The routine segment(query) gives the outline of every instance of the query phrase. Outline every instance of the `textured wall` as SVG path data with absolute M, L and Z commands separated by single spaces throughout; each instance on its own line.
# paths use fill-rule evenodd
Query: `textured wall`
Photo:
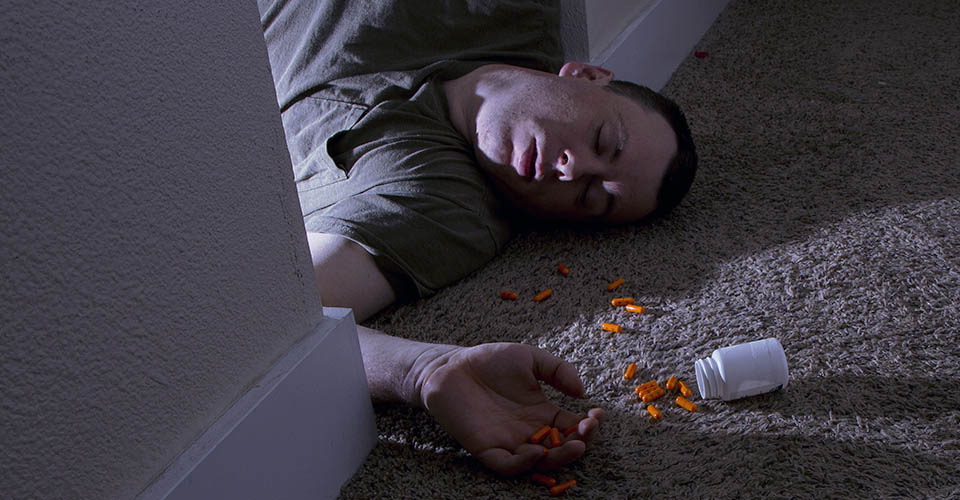
M 0 235 L 0 318 L 2 402 L 0 409 L 0 488 L 3 498 L 128 498 L 137 493 L 289 346 L 309 331 L 321 315 L 284 141 L 255 2 L 33 1 L 6 1 L 0 23 L 0 160 Z
M 560 32 L 562 49 L 565 61 L 576 61 L 587 62 L 589 58 L 589 48 L 585 7 L 585 0 L 561 0 L 561 27 Z

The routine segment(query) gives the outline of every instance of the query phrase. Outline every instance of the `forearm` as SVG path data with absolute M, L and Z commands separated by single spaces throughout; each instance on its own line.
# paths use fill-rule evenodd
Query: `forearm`
M 422 383 L 431 372 L 445 363 L 449 354 L 456 349 L 456 345 L 432 344 L 394 337 L 373 329 L 358 326 L 358 336 L 369 388 L 372 398 L 378 401 L 401 402 L 420 407 L 424 407 L 421 396 Z
M 339 236 L 319 233 L 307 233 L 319 291 L 325 306 L 351 307 L 357 322 L 361 322 L 395 300 L 394 292 L 368 253 L 359 245 Z M 442 365 L 455 346 L 424 343 L 390 336 L 378 331 L 360 326 L 357 331 L 371 396 L 376 400 L 402 402 L 422 407 L 421 389 L 423 382 L 435 368 Z

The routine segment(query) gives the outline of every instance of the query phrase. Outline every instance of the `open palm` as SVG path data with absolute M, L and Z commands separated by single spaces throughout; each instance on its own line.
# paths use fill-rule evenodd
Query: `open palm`
M 580 457 L 596 431 L 603 413 L 601 409 L 591 409 L 585 417 L 562 409 L 546 397 L 541 388 L 540 381 L 546 382 L 569 396 L 582 397 L 584 389 L 575 369 L 572 365 L 538 348 L 516 343 L 495 343 L 450 350 L 424 380 L 421 391 L 422 402 L 435 419 L 469 452 L 489 468 L 504 475 L 514 475 L 534 467 L 543 470 L 559 467 Z M 526 441 L 542 425 L 551 425 L 562 430 L 577 425 L 577 430 L 567 437 L 561 446 L 549 449 Z

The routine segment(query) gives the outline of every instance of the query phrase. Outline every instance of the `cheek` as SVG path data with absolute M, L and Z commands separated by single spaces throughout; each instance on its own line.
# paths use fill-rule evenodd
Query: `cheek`
M 513 129 L 510 121 L 497 119 L 495 113 L 485 113 L 477 118 L 476 141 L 476 149 L 479 156 L 484 157 L 495 163 L 504 164 L 510 164 L 513 145 L 512 137 Z

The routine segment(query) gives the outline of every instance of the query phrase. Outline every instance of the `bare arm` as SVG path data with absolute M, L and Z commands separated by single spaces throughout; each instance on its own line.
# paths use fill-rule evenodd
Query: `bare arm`
M 565 410 L 546 398 L 539 383 L 546 382 L 572 397 L 583 397 L 583 385 L 572 365 L 536 347 L 512 343 L 484 344 L 472 347 L 424 343 L 391 336 L 375 330 L 360 326 L 357 332 L 371 396 L 376 400 L 402 402 L 427 409 L 438 422 L 473 455 L 492 470 L 509 476 L 535 467 L 542 470 L 556 468 L 579 458 L 592 438 L 603 414 L 601 409 L 591 409 L 585 417 Z M 364 248 L 345 238 L 331 234 L 307 233 L 320 295 L 325 305 L 352 308 L 359 323 L 397 299 L 391 287 Z M 563 429 L 576 426 L 576 430 L 559 446 L 548 450 L 539 444 L 526 443 L 526 439 L 544 423 Z
M 394 291 L 369 254 L 363 247 L 341 236 L 322 233 L 307 233 L 316 278 L 323 304 L 327 306 L 352 308 L 358 324 L 395 301 Z M 411 376 L 416 361 L 424 358 L 423 353 L 448 350 L 453 346 L 437 346 L 390 336 L 375 330 L 358 325 L 358 336 L 371 395 L 375 400 L 399 402 L 420 405 L 417 395 L 416 383 Z
M 323 302 L 326 306 L 351 308 L 358 323 L 365 321 L 369 317 L 396 300 L 394 291 L 369 254 L 363 247 L 341 236 L 323 233 L 307 233 L 316 279 Z

